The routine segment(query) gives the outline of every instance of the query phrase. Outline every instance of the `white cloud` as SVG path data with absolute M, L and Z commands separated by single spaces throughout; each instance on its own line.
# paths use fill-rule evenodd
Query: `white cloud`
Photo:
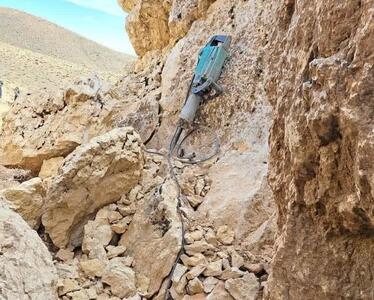
M 118 5 L 116 0 L 67 0 L 67 1 L 75 4 L 81 6 L 101 11 L 112 15 L 120 16 L 124 15 L 122 9 Z

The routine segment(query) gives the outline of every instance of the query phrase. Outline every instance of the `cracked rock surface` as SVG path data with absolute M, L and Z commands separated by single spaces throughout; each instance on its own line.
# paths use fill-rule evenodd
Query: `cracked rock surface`
M 5 202 L 3 198 L 0 198 L 0 292 L 0 299 L 31 299 L 35 300 L 48 299 L 56 299 L 56 292 L 55 287 L 57 280 L 57 275 L 56 270 L 53 264 L 51 255 L 36 232 L 30 228 L 26 222 L 17 214 L 11 210 Z

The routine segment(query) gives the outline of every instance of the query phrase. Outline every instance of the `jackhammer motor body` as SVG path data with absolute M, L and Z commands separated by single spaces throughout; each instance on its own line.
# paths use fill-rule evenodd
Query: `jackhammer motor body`
M 199 53 L 198 61 L 194 71 L 194 75 L 188 97 L 180 114 L 180 118 L 190 124 L 192 124 L 195 118 L 199 106 L 205 96 L 211 94 L 213 90 L 215 96 L 221 94 L 223 90 L 221 86 L 217 82 L 222 72 L 225 62 L 229 55 L 229 49 L 231 42 L 231 37 L 223 35 L 216 35 L 211 38 L 203 49 Z

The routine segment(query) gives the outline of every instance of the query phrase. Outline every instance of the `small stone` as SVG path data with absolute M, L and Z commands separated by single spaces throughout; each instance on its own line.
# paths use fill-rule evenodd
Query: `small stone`
M 81 287 L 86 289 L 94 285 L 94 282 L 90 280 L 85 280 L 81 285 Z
M 92 277 L 101 277 L 106 266 L 106 264 L 104 261 L 97 259 L 91 259 L 89 260 L 80 262 L 80 266 L 82 270 L 87 276 Z
M 265 271 L 264 266 L 262 263 L 252 264 L 248 263 L 243 265 L 245 269 L 252 273 L 259 274 Z
M 58 290 L 58 295 L 61 296 L 62 296 L 70 292 L 76 291 L 80 290 L 80 287 L 77 281 L 73 279 L 68 278 L 64 278 L 66 279 L 63 279 L 60 287 Z
M 263 282 L 268 280 L 269 275 L 267 274 L 265 274 L 263 275 L 259 278 L 260 283 L 261 282 Z
M 102 278 L 102 282 L 110 286 L 110 289 L 113 295 L 117 296 L 121 298 L 128 297 L 135 295 L 136 291 L 135 282 L 135 275 L 134 271 L 130 268 L 120 263 L 119 257 L 118 257 L 111 260 L 108 265 L 103 274 Z
M 124 246 L 114 246 L 110 245 L 106 247 L 107 252 L 108 250 L 107 255 L 108 259 L 110 259 L 124 254 L 126 250 L 126 247 Z
M 130 297 L 124 298 L 122 299 L 125 300 L 142 300 L 141 296 L 139 294 L 135 294 L 135 295 Z M 144 297 L 143 299 L 145 299 Z
M 203 265 L 199 265 L 194 267 L 186 274 L 187 279 L 189 280 L 193 279 L 203 273 L 203 272 L 206 268 L 207 267 Z
M 201 196 L 205 186 L 205 181 L 203 177 L 199 177 L 197 180 L 196 184 L 194 188 L 195 194 Z
M 213 245 L 216 246 L 217 246 L 218 242 L 216 235 L 212 229 L 210 227 L 205 234 L 205 239 L 208 243 Z
M 202 283 L 199 279 L 200 278 L 195 277 L 194 279 L 188 282 L 187 289 L 189 295 L 192 295 L 202 293 L 204 292 L 203 284 Z
M 96 289 L 95 287 L 89 287 L 91 288 L 87 289 L 87 294 L 89 299 L 95 299 L 97 298 L 97 294 Z
M 85 290 L 81 290 L 73 292 L 67 294 L 71 299 L 72 300 L 89 300 L 89 298 Z
M 122 219 L 123 218 L 122 214 L 118 213 L 120 212 L 115 211 L 111 211 L 108 215 L 108 219 L 111 224 L 112 224 Z
M 133 265 L 134 259 L 133 257 L 127 256 L 125 257 L 115 257 L 110 260 L 110 263 L 114 265 L 114 264 L 121 265 L 128 267 L 131 267 Z
M 246 272 L 241 271 L 237 268 L 233 267 L 232 268 L 224 270 L 219 278 L 223 280 L 234 279 L 242 277 Z
M 104 293 L 99 295 L 98 294 L 97 300 L 110 300 L 110 298 L 108 294 Z
M 236 251 L 232 251 L 231 256 L 231 265 L 234 267 L 239 268 L 243 266 L 244 265 L 244 261 L 243 257 L 239 255 Z
M 69 264 L 60 263 L 56 263 L 55 265 L 57 270 L 58 276 L 61 278 L 72 278 L 76 279 L 79 278 L 79 268 L 77 264 L 75 263 L 71 265 Z
M 111 229 L 116 233 L 118 234 L 122 234 L 126 232 L 129 226 L 130 221 L 131 223 L 132 218 L 128 216 L 111 225 Z
M 134 203 L 131 203 L 131 204 L 127 206 L 123 205 L 118 206 L 118 209 L 121 215 L 124 217 L 132 215 L 134 215 L 136 211 L 136 207 Z
M 189 203 L 193 208 L 197 208 L 204 200 L 203 197 L 195 195 L 189 195 L 187 198 Z
M 222 263 L 224 271 L 225 270 L 230 269 L 231 267 L 229 260 L 227 258 L 223 258 Z
M 202 293 L 201 294 L 189 295 L 183 295 L 185 296 L 181 299 L 184 300 L 204 300 L 206 299 L 206 295 Z
M 185 274 L 188 269 L 187 267 L 181 264 L 177 264 L 174 271 L 172 278 L 172 280 L 173 282 L 178 283 L 183 275 Z
M 207 277 L 212 276 L 218 276 L 222 274 L 222 260 L 217 260 L 217 261 L 209 263 L 206 269 L 203 274 Z
M 234 279 L 230 279 L 225 282 L 225 287 L 228 292 L 232 295 L 235 300 L 254 300 L 257 298 L 257 294 L 259 289 L 259 284 L 255 275 L 251 273 L 247 273 L 241 278 Z
M 217 231 L 217 238 L 222 244 L 226 245 L 230 245 L 233 243 L 235 236 L 234 231 L 229 228 L 228 226 L 224 225 L 225 226 L 220 226 Z
M 99 294 L 103 293 L 104 289 L 103 284 L 101 281 L 97 281 L 95 285 L 96 292 Z
M 225 288 L 225 284 L 223 281 L 219 281 L 211 293 L 207 296 L 206 300 L 234 300 L 234 298 L 229 294 Z
M 203 239 L 203 232 L 201 231 L 193 231 L 195 232 L 187 233 L 185 236 L 186 242 L 189 244 L 193 243 L 194 241 L 198 241 L 202 239 Z
M 58 170 L 59 168 L 62 164 L 64 160 L 64 157 L 56 157 L 46 160 L 44 160 L 39 173 L 39 177 L 43 179 L 50 177 L 55 176 L 58 174 Z
M 60 260 L 66 262 L 64 261 L 69 261 L 73 259 L 74 257 L 74 252 L 70 251 L 66 249 L 60 249 L 56 254 L 56 258 Z
M 186 274 L 182 276 L 178 283 L 174 283 L 173 285 L 176 292 L 176 293 L 181 294 L 183 295 L 185 292 L 185 288 L 186 286 L 188 281 L 186 277 Z
M 142 187 L 139 185 L 138 185 L 134 187 L 130 192 L 128 196 L 128 198 L 130 201 L 130 202 L 126 204 L 129 204 L 132 202 L 135 202 L 137 198 L 138 193 L 142 190 Z
M 213 277 L 207 277 L 203 282 L 204 292 L 210 294 L 208 293 L 212 292 L 212 291 L 219 281 L 217 278 Z
M 89 221 L 84 227 L 84 237 L 82 245 L 82 249 L 84 253 L 89 254 L 89 258 L 95 258 L 102 259 L 106 258 L 106 253 L 104 247 L 108 245 L 113 237 L 113 230 L 112 232 L 111 227 L 107 222 L 109 221 L 96 217 L 95 221 Z
M 192 255 L 199 253 L 203 253 L 209 250 L 214 250 L 215 248 L 215 247 L 209 244 L 204 240 L 199 240 L 201 241 L 197 241 L 192 244 L 188 245 L 185 246 L 185 250 L 187 254 Z
M 188 266 L 189 267 L 193 267 L 199 265 L 205 265 L 207 264 L 207 260 L 204 255 L 203 255 L 200 253 L 196 253 L 196 254 L 192 256 L 188 256 L 185 254 L 181 255 L 181 259 L 184 265 Z
M 228 257 L 229 257 L 227 253 L 225 252 L 220 251 L 220 252 L 217 253 L 218 256 L 223 259 L 228 259 Z

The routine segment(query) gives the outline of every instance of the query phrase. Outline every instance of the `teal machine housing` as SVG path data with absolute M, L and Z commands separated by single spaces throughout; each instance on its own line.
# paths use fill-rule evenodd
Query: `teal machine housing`
M 229 55 L 229 49 L 231 42 L 231 37 L 224 35 L 216 35 L 211 38 L 203 49 L 199 53 L 198 61 L 194 71 L 194 75 L 187 100 L 180 114 L 180 118 L 190 124 L 192 124 L 195 118 L 198 108 L 202 101 L 204 96 L 209 94 L 214 91 L 215 96 L 223 92 L 222 87 L 217 82 L 222 72 L 225 63 Z

